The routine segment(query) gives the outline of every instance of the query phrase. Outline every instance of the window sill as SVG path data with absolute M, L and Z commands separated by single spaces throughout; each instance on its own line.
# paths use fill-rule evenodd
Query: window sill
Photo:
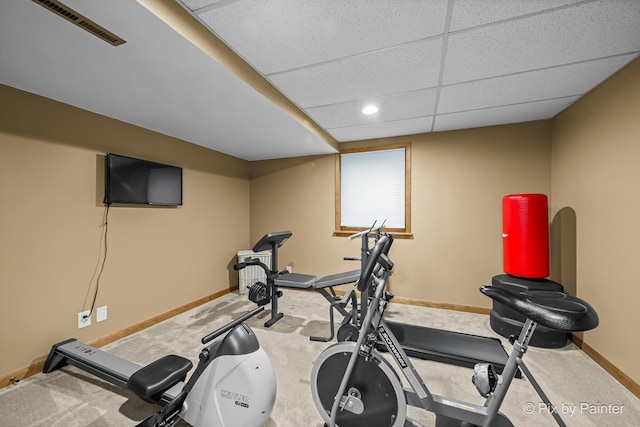
M 360 231 L 361 230 L 336 230 L 333 232 L 333 236 L 338 237 L 348 237 Z M 394 238 L 399 239 L 413 239 L 413 233 L 407 232 L 385 231 L 393 234 Z

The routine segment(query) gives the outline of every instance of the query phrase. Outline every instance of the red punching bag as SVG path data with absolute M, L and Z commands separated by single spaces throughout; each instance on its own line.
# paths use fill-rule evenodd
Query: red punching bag
M 543 194 L 516 194 L 504 196 L 502 201 L 503 215 L 503 243 L 504 271 L 508 274 L 515 276 L 534 279 L 540 279 L 549 276 L 549 242 L 548 219 L 548 207 L 547 196 Z

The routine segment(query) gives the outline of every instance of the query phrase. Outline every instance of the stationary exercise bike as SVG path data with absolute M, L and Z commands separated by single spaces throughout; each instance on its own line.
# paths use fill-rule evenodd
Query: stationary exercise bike
M 436 427 L 465 426 L 484 426 L 513 427 L 512 422 L 498 410 L 518 369 L 522 370 L 548 409 L 553 407 L 544 392 L 522 360 L 527 350 L 529 342 L 538 324 L 569 332 L 585 331 L 597 327 L 599 320 L 595 311 L 587 302 L 561 292 L 551 291 L 532 291 L 515 293 L 487 285 L 480 288 L 481 292 L 493 299 L 526 316 L 527 320 L 518 338 L 513 340 L 513 348 L 501 376 L 491 364 L 481 363 L 475 366 L 472 381 L 481 395 L 487 398 L 483 406 L 431 394 L 383 317 L 386 308 L 393 295 L 385 291 L 386 284 L 395 264 L 387 256 L 392 240 L 385 234 L 377 240 L 358 281 L 358 290 L 366 292 L 373 287 L 366 315 L 361 325 L 356 341 L 339 342 L 325 349 L 313 363 L 310 382 L 313 400 L 320 415 L 328 427 L 365 427 L 420 427 L 417 422 L 407 417 L 407 405 L 419 407 L 436 414 Z M 382 341 L 393 360 L 411 387 L 403 387 L 396 369 L 375 349 L 377 341 Z M 566 426 L 556 411 L 551 411 L 559 426 Z
M 412 357 L 472 368 L 478 363 L 491 363 L 500 374 L 509 358 L 499 338 L 469 334 L 448 330 L 438 329 L 421 325 L 415 325 L 389 321 L 388 325 L 400 343 L 405 352 Z M 368 292 L 361 293 L 357 316 L 346 317 L 338 331 L 338 341 L 354 340 L 359 331 L 359 325 L 366 315 L 367 307 L 367 299 L 374 290 L 370 287 Z M 360 260 L 361 270 L 366 264 L 370 249 L 370 240 L 377 241 L 383 234 L 384 222 L 379 226 L 374 225 L 369 229 L 349 236 L 349 240 L 361 238 L 361 257 L 357 259 L 349 258 L 349 260 Z M 343 299 L 334 303 L 345 305 L 354 289 L 347 291 Z M 384 344 L 380 341 L 377 346 L 378 351 L 385 351 Z M 522 376 L 518 370 L 517 377 Z M 393 235 L 387 235 L 392 239 Z
M 167 355 L 144 367 L 73 339 L 66 340 L 53 346 L 46 360 L 43 372 L 48 373 L 69 364 L 94 375 L 122 388 L 130 390 L 145 401 L 163 406 L 161 410 L 141 422 L 137 427 L 171 427 L 181 418 L 195 427 L 251 426 L 260 427 L 268 418 L 274 405 L 276 393 L 276 378 L 271 362 L 251 328 L 243 322 L 260 312 L 265 307 L 259 307 L 202 338 L 202 344 L 207 344 L 228 331 L 224 337 L 200 350 L 198 366 L 185 384 L 186 374 L 192 367 L 192 361 L 180 356 Z

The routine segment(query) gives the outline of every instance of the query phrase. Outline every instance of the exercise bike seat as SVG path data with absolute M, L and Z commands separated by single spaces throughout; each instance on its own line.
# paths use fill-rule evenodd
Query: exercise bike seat
M 159 402 L 164 392 L 177 383 L 184 380 L 188 371 L 194 366 L 191 361 L 183 357 L 175 355 L 167 355 L 153 362 L 137 371 L 131 375 L 127 382 L 127 388 L 144 400 L 148 402 L 155 403 Z
M 481 292 L 494 300 L 523 315 L 537 323 L 552 329 L 568 332 L 576 332 L 594 329 L 599 325 L 599 319 L 597 313 L 586 301 L 559 291 L 537 290 L 530 290 L 515 292 L 489 285 L 480 287 Z

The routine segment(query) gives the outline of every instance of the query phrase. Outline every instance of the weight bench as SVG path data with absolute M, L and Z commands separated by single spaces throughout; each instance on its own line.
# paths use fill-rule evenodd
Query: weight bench
M 282 291 L 278 290 L 279 287 L 285 288 L 318 291 L 330 304 L 330 336 L 326 338 L 322 337 L 311 337 L 310 340 L 328 342 L 334 338 L 334 316 L 333 309 L 337 310 L 346 317 L 356 315 L 357 301 L 353 291 L 348 292 L 342 298 L 335 293 L 334 286 L 342 285 L 356 282 L 360 275 L 360 269 L 344 272 L 323 277 L 319 279 L 315 276 L 306 274 L 283 272 L 278 272 L 278 250 L 292 235 L 292 231 L 268 232 L 252 248 L 253 252 L 271 251 L 271 264 L 270 269 L 256 259 L 248 259 L 233 266 L 236 270 L 251 265 L 261 265 L 267 275 L 267 284 L 257 283 L 253 285 L 249 293 L 249 299 L 261 305 L 271 303 L 271 313 L 270 318 L 263 326 L 270 327 L 284 316 L 278 309 L 278 300 L 282 295 Z M 352 309 L 350 313 L 345 308 L 350 299 L 352 303 Z
M 319 292 L 330 304 L 329 310 L 330 320 L 330 337 L 322 337 L 312 336 L 309 338 L 313 341 L 329 342 L 334 338 L 335 331 L 334 316 L 334 309 L 338 310 L 345 318 L 349 319 L 356 315 L 357 304 L 357 300 L 353 291 L 347 293 L 342 297 L 338 296 L 333 287 L 356 282 L 360 275 L 360 269 L 340 273 L 326 276 L 319 279 L 313 275 L 285 272 L 274 279 L 274 286 L 293 289 L 312 290 Z M 275 317 L 276 321 L 284 315 L 277 312 L 277 297 L 276 300 L 275 309 L 272 302 L 271 321 Z M 344 308 L 351 299 L 352 307 L 350 312 Z

